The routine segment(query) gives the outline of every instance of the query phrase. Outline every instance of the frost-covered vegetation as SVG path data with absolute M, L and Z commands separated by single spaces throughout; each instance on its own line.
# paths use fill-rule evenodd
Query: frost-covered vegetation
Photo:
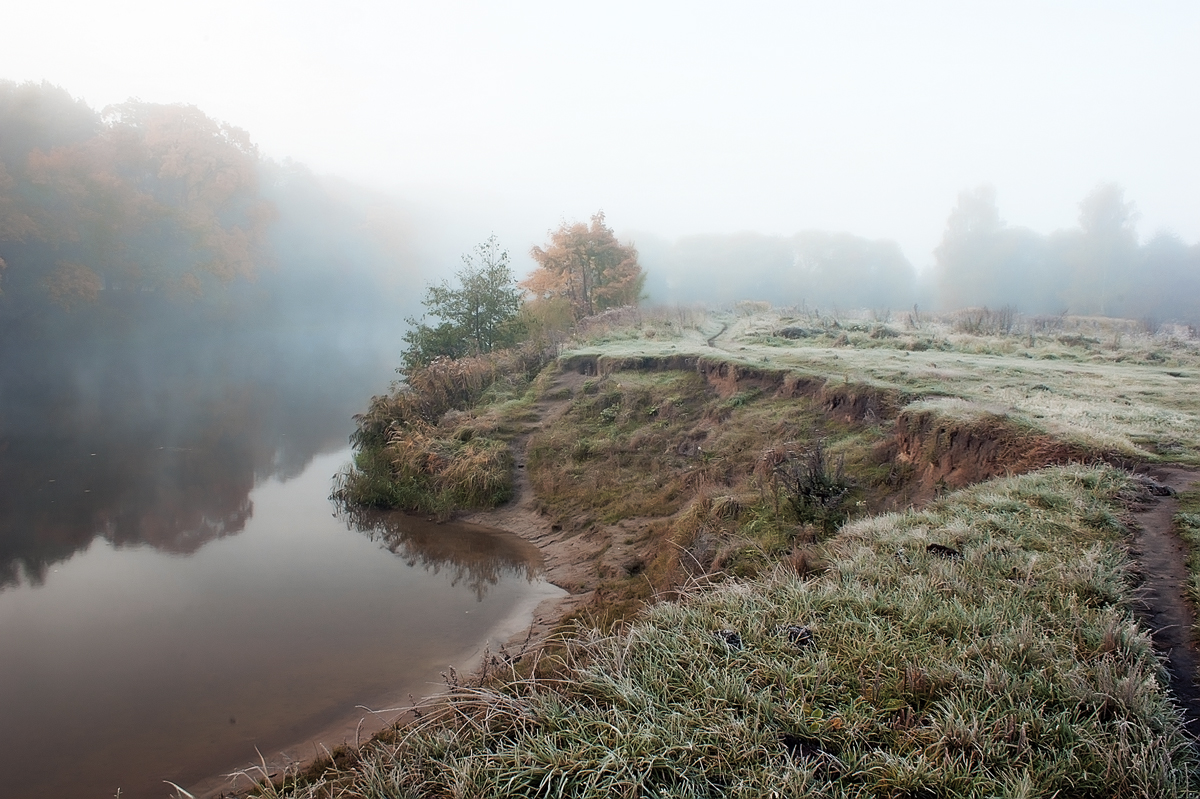
M 1197 345 L 1184 330 L 1152 335 L 1131 323 L 1096 319 L 1033 319 L 982 310 L 941 318 L 838 317 L 745 304 L 727 312 L 620 309 L 583 321 L 558 364 L 522 384 L 525 392 L 443 414 L 438 429 L 520 417 L 537 403 L 565 402 L 553 423 L 528 429 L 526 461 L 540 511 L 569 535 L 602 536 L 647 556 L 600 583 L 599 604 L 564 627 L 548 645 L 477 680 L 448 679 L 449 694 L 337 765 L 261 789 L 259 796 L 333 797 L 458 796 L 886 797 L 1193 796 L 1200 790 L 1200 770 L 1161 660 L 1137 619 L 1138 585 L 1123 517 L 1139 486 L 1107 462 L 1200 460 Z M 870 514 L 890 492 L 903 500 L 914 473 L 880 460 L 903 413 L 941 420 L 940 430 L 996 429 L 1021 439 L 1071 441 L 1063 452 L 1091 461 L 989 480 L 899 512 Z M 814 387 L 806 392 L 772 393 L 761 380 L 781 371 Z M 1185 494 L 1178 528 L 1196 538 L 1195 498 Z M 554 377 L 565 363 L 594 371 L 566 384 Z M 831 497 L 831 525 L 804 510 Z M 718 385 L 723 363 L 745 380 Z
M 846 527 L 824 547 L 825 569 L 806 578 L 783 566 L 754 581 L 734 581 L 653 607 L 617 635 L 580 631 L 535 667 L 477 687 L 455 685 L 447 698 L 411 725 L 370 743 L 355 762 L 295 788 L 266 788 L 260 796 L 501 796 L 639 797 L 1189 796 L 1196 790 L 1197 764 L 1148 637 L 1133 620 L 1136 596 L 1120 513 L 1130 482 L 1112 467 L 1067 467 L 986 483 L 947 497 L 922 510 L 863 519 Z
M 835 315 L 799 310 L 774 311 L 746 304 L 740 311 L 709 315 L 690 312 L 682 325 L 670 314 L 647 316 L 640 324 L 598 329 L 576 350 L 616 359 L 649 355 L 691 355 L 721 359 L 757 367 L 786 370 L 821 379 L 895 390 L 912 402 L 932 403 L 940 409 L 958 414 L 1001 413 L 1021 423 L 1083 446 L 1140 459 L 1200 462 L 1200 345 L 1187 328 L 1163 328 L 1151 335 L 1140 323 L 1102 318 L 1024 318 L 1010 311 L 990 312 L 984 309 L 937 317 L 918 313 Z

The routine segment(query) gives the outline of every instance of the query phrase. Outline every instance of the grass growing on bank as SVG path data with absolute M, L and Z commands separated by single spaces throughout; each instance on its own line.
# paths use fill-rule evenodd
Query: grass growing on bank
M 887 473 L 872 462 L 872 447 L 884 437 L 881 426 L 832 420 L 810 397 L 778 398 L 753 387 L 722 397 L 696 371 L 621 371 L 583 380 L 563 413 L 529 438 L 527 469 L 541 511 L 567 532 L 591 533 L 607 526 L 607 534 L 641 554 L 624 556 L 623 569 L 602 588 L 607 603 L 620 602 L 631 610 L 654 593 L 669 593 L 680 584 L 703 575 L 715 580 L 717 574 L 753 575 L 804 543 L 827 534 L 853 510 L 866 511 L 866 498 Z M 810 474 L 803 467 L 814 453 L 830 460 L 830 473 Z M 830 485 L 822 484 L 845 464 L 846 476 L 837 475 L 837 491 L 820 496 Z M 613 622 L 627 614 L 606 613 Z
M 703 417 L 709 395 L 703 380 L 696 372 L 627 372 L 584 381 L 561 419 L 532 437 L 527 450 L 530 479 L 542 508 L 563 523 L 580 514 L 601 514 L 601 521 L 614 522 L 626 517 L 670 515 L 679 509 L 685 498 L 684 487 L 677 474 L 684 458 L 675 452 Z
M 512 457 L 509 444 L 529 415 L 531 382 L 550 358 L 550 354 L 532 347 L 455 360 L 439 359 L 425 367 L 410 370 L 405 383 L 395 385 L 387 395 L 372 397 L 367 412 L 356 417 L 357 429 L 350 441 L 355 447 L 354 464 L 337 476 L 333 496 L 349 506 L 396 508 L 445 516 L 458 509 L 492 507 L 505 502 L 512 494 Z
M 836 440 L 839 449 L 853 448 L 861 459 L 877 435 L 858 440 L 863 427 L 835 423 L 814 408 L 811 399 L 775 398 L 753 388 L 722 398 L 694 371 L 669 370 L 648 372 L 621 371 L 585 381 L 562 417 L 531 438 L 528 451 L 531 478 L 543 509 L 563 520 L 590 511 L 609 523 L 632 517 L 662 517 L 674 514 L 690 499 L 705 492 L 748 492 L 756 498 L 759 487 L 748 485 L 765 450 L 789 444 L 794 448 L 823 439 Z
M 581 339 L 575 351 L 617 358 L 656 355 L 709 356 L 753 366 L 786 370 L 824 380 L 881 388 L 915 400 L 958 398 L 982 412 L 1001 412 L 1019 422 L 1090 450 L 1102 450 L 1134 459 L 1200 463 L 1200 344 L 1186 331 L 1163 331 L 1153 335 L 1125 320 L 1062 317 L 1031 319 L 1015 316 L 1005 324 L 976 323 L 970 312 L 943 317 L 907 314 L 903 319 L 833 316 L 794 310 L 772 311 L 759 309 L 742 313 L 713 314 L 682 326 L 652 315 L 598 331 L 589 339 Z
M 1187 564 L 1189 574 L 1188 595 L 1194 607 L 1200 607 L 1200 490 L 1195 489 L 1181 492 L 1178 496 L 1179 508 L 1173 520 L 1175 530 L 1189 549 Z M 1200 617 L 1193 625 L 1193 636 L 1200 640 Z
M 806 580 L 781 567 L 757 580 L 733 581 L 651 608 L 620 634 L 581 632 L 540 676 L 460 689 L 411 727 L 368 745 L 355 765 L 285 795 L 344 797 L 730 797 L 805 796 L 840 797 L 1167 797 L 1196 795 L 1197 765 L 1148 637 L 1134 622 L 1135 590 L 1121 522 L 1122 499 L 1134 489 L 1124 475 L 1108 467 L 1063 467 L 990 482 L 949 495 L 925 509 L 853 521 L 824 546 L 825 572 Z

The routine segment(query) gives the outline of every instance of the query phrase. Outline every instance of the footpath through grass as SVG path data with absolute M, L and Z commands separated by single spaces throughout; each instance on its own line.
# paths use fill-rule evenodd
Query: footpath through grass
M 1057 468 L 986 483 L 949 495 L 925 509 L 858 520 L 826 542 L 823 572 L 805 579 L 781 566 L 756 580 L 728 582 L 649 609 L 621 633 L 604 636 L 582 630 L 528 675 L 458 690 L 413 726 L 367 745 L 356 765 L 290 791 L 265 788 L 259 796 L 398 797 L 1172 797 L 1197 795 L 1197 764 L 1148 637 L 1134 621 L 1135 587 L 1120 514 L 1135 488 L 1120 471 L 1101 466 Z
M 1187 589 L 1188 596 L 1195 607 L 1200 607 L 1200 490 L 1193 489 L 1179 493 L 1179 509 L 1173 521 L 1177 533 L 1189 548 L 1187 564 L 1190 577 Z M 1193 626 L 1193 635 L 1200 640 L 1200 619 Z

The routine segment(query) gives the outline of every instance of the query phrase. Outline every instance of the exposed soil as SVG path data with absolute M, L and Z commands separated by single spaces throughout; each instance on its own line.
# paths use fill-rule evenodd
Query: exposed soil
M 964 420 L 942 416 L 934 411 L 903 411 L 896 418 L 893 436 L 880 451 L 879 458 L 911 466 L 913 470 L 914 494 L 919 499 L 929 499 L 941 488 L 954 490 L 1001 476 L 1028 472 L 1051 465 L 1096 461 L 1098 456 L 1047 435 L 1019 428 L 1002 414 L 985 414 L 976 419 Z
M 592 602 L 601 579 L 647 556 L 621 544 L 628 530 L 643 520 L 627 520 L 621 525 L 599 525 L 582 534 L 561 528 L 539 512 L 525 469 L 525 449 L 531 435 L 563 415 L 587 375 L 605 374 L 624 369 L 663 370 L 698 369 L 718 393 L 728 395 L 752 386 L 789 396 L 813 395 L 828 414 L 858 421 L 893 416 L 898 398 L 867 390 L 831 388 L 781 372 L 688 358 L 648 358 L 632 363 L 584 356 L 566 363 L 536 408 L 538 420 L 513 443 L 516 465 L 514 500 L 499 509 L 467 515 L 466 520 L 512 531 L 537 545 L 546 557 L 547 579 L 568 591 L 569 596 L 544 602 L 535 612 L 531 638 L 538 641 L 550 633 L 561 619 Z M 1181 492 L 1200 480 L 1200 471 L 1176 465 L 1140 468 L 1148 487 L 1144 500 L 1131 511 L 1136 532 L 1133 551 L 1143 575 L 1143 622 L 1151 631 L 1155 645 L 1166 658 L 1174 693 L 1183 709 L 1189 730 L 1200 738 L 1200 652 L 1191 637 L 1195 614 L 1185 595 L 1187 548 L 1173 531 L 1172 520 L 1179 504 L 1173 496 L 1156 496 L 1149 490 L 1152 483 Z M 886 454 L 903 461 L 923 463 L 917 480 L 925 490 L 936 484 L 954 489 L 1004 474 L 1020 473 L 1057 463 L 1090 459 L 1087 455 L 1050 438 L 1018 431 L 1003 423 L 968 425 L 969 429 L 944 429 L 930 418 L 910 418 L 896 417 L 896 434 Z M 918 489 L 916 499 L 934 492 Z
M 535 407 L 538 420 L 512 443 L 515 467 L 513 499 L 500 508 L 463 515 L 464 520 L 512 532 L 537 545 L 546 559 L 546 580 L 569 592 L 567 596 L 544 601 L 535 610 L 530 639 L 539 641 L 552 631 L 561 619 L 587 604 L 592 598 L 600 577 L 599 561 L 602 552 L 607 558 L 620 557 L 620 550 L 613 551 L 610 538 L 599 529 L 583 535 L 565 530 L 540 513 L 525 467 L 527 443 L 533 434 L 557 420 L 566 411 L 585 379 L 585 374 L 595 374 L 594 362 L 581 368 L 561 370 Z M 510 647 L 526 639 L 527 634 L 509 642 Z
M 619 358 L 580 354 L 561 361 L 562 370 L 583 375 L 606 375 L 621 371 L 697 371 L 720 397 L 730 397 L 753 389 L 778 398 L 809 399 L 829 420 L 854 425 L 892 424 L 892 435 L 879 445 L 875 458 L 877 463 L 894 465 L 895 482 L 889 482 L 888 495 L 874 505 L 880 509 L 897 509 L 931 500 L 943 490 L 953 490 L 1000 476 L 1019 474 L 1052 465 L 1103 460 L 1125 468 L 1128 463 L 1107 453 L 1092 452 L 1067 444 L 1051 435 L 1023 428 L 1007 419 L 1002 409 L 971 419 L 951 418 L 932 411 L 902 411 L 910 398 L 897 391 L 870 386 L 839 383 L 778 368 L 770 368 L 693 355 L 644 356 Z
M 1177 466 L 1157 466 L 1138 471 L 1147 478 L 1147 489 L 1144 500 L 1135 507 L 1132 513 L 1135 530 L 1133 552 L 1143 574 L 1143 623 L 1151 632 L 1155 645 L 1166 658 L 1174 694 L 1184 712 L 1187 727 L 1194 736 L 1200 737 L 1200 688 L 1196 684 L 1200 669 L 1200 653 L 1191 633 L 1195 617 L 1194 609 L 1186 598 L 1188 549 L 1174 532 L 1172 520 L 1178 509 L 1178 500 L 1173 496 L 1155 495 L 1154 486 L 1166 486 L 1176 491 L 1186 490 L 1200 480 L 1200 471 Z

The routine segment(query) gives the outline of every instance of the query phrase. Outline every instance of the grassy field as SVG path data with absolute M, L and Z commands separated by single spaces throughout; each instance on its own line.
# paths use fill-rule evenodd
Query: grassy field
M 516 796 L 1143 797 L 1200 796 L 1200 764 L 1170 696 L 1168 677 L 1136 617 L 1138 591 L 1124 518 L 1137 489 L 1125 472 L 1099 461 L 1200 463 L 1200 349 L 1187 336 L 1149 335 L 1132 324 L 1109 320 L 1027 320 L 983 313 L 952 318 L 848 319 L 751 307 L 724 314 L 623 312 L 592 321 L 565 357 L 599 357 L 612 366 L 564 391 L 565 413 L 528 437 L 528 470 L 542 512 L 569 533 L 618 536 L 645 557 L 605 582 L 605 595 L 620 610 L 568 628 L 558 642 L 499 678 L 451 686 L 450 698 L 316 778 L 259 790 L 259 796 L 350 797 Z M 1022 442 L 1051 437 L 1092 461 L 993 479 L 896 513 L 876 512 L 910 495 L 912 472 L 881 461 L 900 414 L 939 420 L 947 430 L 967 430 L 980 419 Z M 553 382 L 547 372 L 428 423 L 449 439 L 513 439 Z M 628 364 L 680 355 L 794 374 L 823 386 L 824 394 L 784 398 L 748 385 L 714 390 L 697 371 L 634 371 Z M 886 396 L 886 414 L 831 415 L 827 398 L 841 392 Z M 1200 552 L 1200 498 L 1185 494 L 1175 525 Z
M 753 366 L 783 369 L 825 380 L 892 389 L 915 403 L 958 414 L 999 413 L 1087 448 L 1103 449 L 1141 459 L 1200 464 L 1200 342 L 1180 337 L 1151 336 L 1122 320 L 1070 319 L 1015 321 L 1008 332 L 982 333 L 956 332 L 955 320 L 911 319 L 898 323 L 763 311 L 754 314 L 692 315 L 682 322 L 668 314 L 644 315 L 641 322 L 597 331 L 576 350 L 614 358 L 685 354 L 731 360 Z

